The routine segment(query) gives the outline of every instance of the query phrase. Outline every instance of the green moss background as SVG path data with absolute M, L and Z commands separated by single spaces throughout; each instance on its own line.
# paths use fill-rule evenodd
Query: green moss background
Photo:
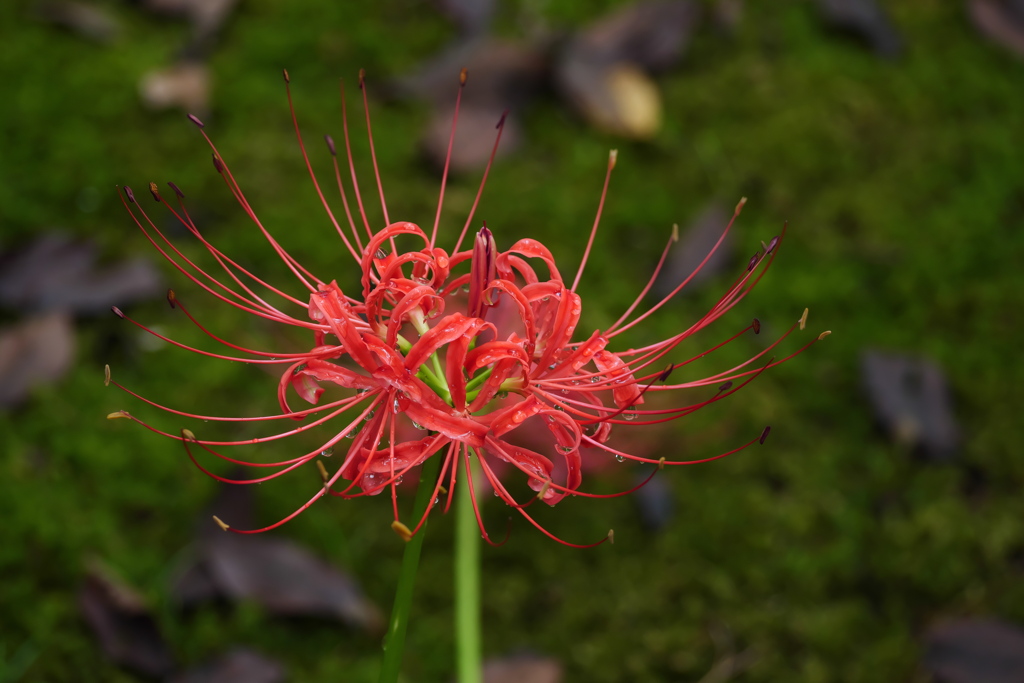
M 615 528 L 616 544 L 582 552 L 556 545 L 516 519 L 509 543 L 482 555 L 487 655 L 532 650 L 564 661 L 567 681 L 698 681 L 717 659 L 712 635 L 725 629 L 757 659 L 740 681 L 925 681 L 917 668 L 922 630 L 943 616 L 986 615 L 1024 622 L 1024 474 L 1017 423 L 1024 369 L 1018 358 L 1024 290 L 1024 63 L 978 37 L 958 2 L 886 2 L 909 51 L 892 63 L 823 31 L 809 2 L 747 3 L 745 18 L 733 37 L 703 29 L 680 66 L 659 79 L 667 109 L 664 129 L 651 143 L 629 143 L 592 131 L 549 95 L 524 112 L 528 144 L 494 168 L 479 213 L 506 247 L 523 235 L 544 240 L 571 274 L 587 237 L 609 147 L 620 149 L 601 234 L 581 287 L 591 327 L 612 321 L 645 282 L 673 222 L 686 226 L 715 196 L 728 204 L 750 197 L 736 232 L 742 255 L 790 224 L 788 238 L 771 272 L 733 316 L 700 337 L 692 348 L 711 345 L 756 315 L 777 336 L 809 305 L 813 330 L 834 330 L 827 342 L 680 425 L 664 454 L 703 457 L 732 447 L 774 425 L 767 445 L 715 463 L 666 472 L 677 499 L 676 519 L 659 534 L 644 530 L 633 500 L 567 500 L 541 517 L 557 534 L 587 540 Z M 253 605 L 182 616 L 168 605 L 167 579 L 214 487 L 173 443 L 105 413 L 142 406 L 102 382 L 105 362 L 124 383 L 166 404 L 242 415 L 274 411 L 276 378 L 234 364 L 211 362 L 167 347 L 147 351 L 135 329 L 112 317 L 81 320 L 73 372 L 0 419 L 0 659 L 32 659 L 23 681 L 136 681 L 106 661 L 78 614 L 73 597 L 89 557 L 100 557 L 148 597 L 178 657 L 193 664 L 241 642 L 287 662 L 295 681 L 373 681 L 380 657 L 379 639 L 329 623 L 271 619 Z M 126 25 L 120 41 L 102 47 L 28 18 L 28 2 L 1 2 L 0 233 L 5 248 L 54 227 L 99 242 L 107 259 L 152 253 L 118 202 L 115 185 L 176 181 L 205 228 L 225 251 L 285 281 L 267 248 L 213 172 L 204 142 L 180 112 L 152 113 L 139 104 L 136 85 L 143 73 L 169 64 L 188 33 L 184 24 L 159 21 L 122 2 L 99 2 Z M 446 44 L 455 32 L 427 3 L 245 0 L 209 60 L 215 82 L 207 127 L 262 219 L 315 272 L 344 281 L 353 275 L 309 185 L 291 130 L 279 69 L 288 67 L 306 138 L 340 132 L 336 80 L 365 68 L 376 82 L 407 72 Z M 953 464 L 926 464 L 876 431 L 861 389 L 857 354 L 868 347 L 927 354 L 947 371 L 965 441 Z M 352 571 L 375 601 L 389 608 L 401 553 L 385 499 L 317 505 L 281 531 Z M 427 536 L 405 669 L 408 681 L 447 681 L 452 676 L 451 520 L 438 517 Z M 377 147 L 391 215 L 430 225 L 439 180 L 416 151 L 424 107 L 372 103 Z M 304 343 L 215 304 L 161 262 L 169 281 L 200 319 L 262 347 Z M 503 6 L 498 32 L 516 38 L 532 20 L 570 29 L 603 14 L 614 2 L 523 2 Z M 660 339 L 694 320 L 730 281 L 727 273 L 655 318 L 635 339 Z M 291 511 L 315 485 L 313 474 L 259 487 L 260 515 L 269 522 Z M 184 339 L 197 338 L 185 319 L 159 301 L 131 308 L 132 315 Z M 452 182 L 443 227 L 451 237 L 461 225 L 478 183 L 470 173 Z M 719 368 L 758 350 L 746 339 L 722 353 Z M 485 512 L 497 529 L 509 514 L 495 502 Z M 598 487 L 630 482 L 630 470 Z M 314 144 L 319 170 L 329 163 Z

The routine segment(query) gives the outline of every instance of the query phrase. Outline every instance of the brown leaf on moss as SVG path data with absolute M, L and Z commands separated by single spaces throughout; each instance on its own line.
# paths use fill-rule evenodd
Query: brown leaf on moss
M 175 668 L 175 660 L 172 652 L 164 640 L 154 619 L 141 596 L 131 587 L 116 577 L 100 563 L 92 562 L 78 594 L 78 603 L 81 614 L 99 641 L 101 647 L 108 658 L 119 665 L 145 675 L 156 677 L 165 676 Z
M 707 207 L 686 229 L 681 236 L 679 243 L 672 246 L 664 267 L 656 281 L 654 291 L 660 297 L 667 296 L 680 284 L 692 275 L 691 279 L 682 292 L 692 291 L 701 284 L 721 273 L 729 263 L 733 254 L 732 240 L 727 235 L 721 246 L 711 253 L 729 222 L 731 215 L 722 204 L 715 202 Z M 700 266 L 706 257 L 707 262 Z
M 484 664 L 483 676 L 485 683 L 561 683 L 564 677 L 562 664 L 555 659 L 533 655 L 517 655 L 508 657 L 489 659 Z
M 20 248 L 4 253 L 0 259 L 0 305 L 20 311 L 40 311 L 63 310 L 79 314 L 106 313 L 112 304 L 120 306 L 163 295 L 164 291 L 160 274 L 147 259 L 133 259 L 101 267 L 96 265 L 99 249 L 88 240 L 77 240 L 59 233 L 46 233 Z
M 989 39 L 1014 53 L 1019 57 L 1024 58 L 1024 0 L 969 0 L 967 4 L 968 13 L 977 30 Z
M 172 108 L 178 108 L 188 113 L 202 117 L 208 112 L 210 91 L 210 77 L 208 67 L 199 61 L 184 60 L 167 68 L 148 71 L 143 76 L 139 84 L 139 93 L 144 104 L 151 109 L 160 110 Z
M 24 401 L 35 386 L 55 381 L 63 377 L 70 367 L 74 356 L 75 334 L 71 319 L 67 313 L 55 311 L 41 316 L 30 318 L 16 325 L 0 330 L 0 408 L 9 408 Z
M 688 45 L 699 19 L 699 6 L 686 0 L 669 0 L 636 3 L 600 19 L 584 29 L 571 39 L 560 55 L 555 70 L 555 84 L 564 98 L 591 124 L 612 134 L 639 139 L 649 139 L 660 130 L 662 119 L 661 93 L 647 72 L 668 68 L 677 62 Z
M 923 659 L 923 667 L 943 683 L 1018 683 L 1024 680 L 1024 631 L 1019 626 L 995 619 L 961 619 L 940 624 L 930 629 L 925 637 L 925 653 Z
M 71 0 L 47 0 L 34 3 L 31 13 L 38 19 L 64 28 L 75 34 L 98 43 L 105 44 L 115 41 L 121 32 L 121 25 L 109 12 L 95 5 Z
M 903 51 L 902 39 L 881 7 L 873 0 L 818 0 L 819 11 L 824 23 L 834 30 L 846 34 L 868 46 L 877 55 L 891 59 L 900 56 Z
M 959 445 L 960 433 L 953 413 L 952 402 L 943 372 L 935 363 L 919 357 L 868 350 L 861 355 L 862 373 L 865 389 L 879 423 L 897 442 L 922 451 L 931 460 L 947 460 L 953 457 Z
M 281 663 L 246 648 L 235 648 L 206 664 L 188 670 L 170 679 L 168 683 L 282 683 L 288 679 L 285 668 Z

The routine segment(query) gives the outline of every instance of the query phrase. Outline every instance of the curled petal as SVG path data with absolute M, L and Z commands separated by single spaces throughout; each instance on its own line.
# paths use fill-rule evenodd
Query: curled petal
M 627 365 L 616 355 L 602 349 L 594 355 L 594 361 L 599 370 L 612 380 L 613 399 L 619 408 L 627 408 L 644 403 L 642 392 Z

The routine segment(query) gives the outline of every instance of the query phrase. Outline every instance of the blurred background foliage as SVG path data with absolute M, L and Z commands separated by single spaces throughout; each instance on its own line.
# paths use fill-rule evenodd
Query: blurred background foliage
M 628 341 L 656 340 L 685 327 L 715 301 L 750 254 L 789 223 L 786 241 L 771 272 L 734 313 L 692 343 L 693 351 L 708 347 L 758 316 L 765 331 L 729 347 L 702 368 L 727 368 L 785 330 L 809 306 L 812 333 L 831 328 L 828 341 L 671 430 L 632 437 L 670 458 L 714 456 L 774 426 L 767 444 L 722 461 L 664 472 L 676 504 L 673 518 L 659 531 L 646 527 L 633 497 L 602 501 L 569 499 L 540 516 L 555 533 L 582 542 L 616 530 L 616 544 L 582 552 L 557 545 L 514 518 L 509 542 L 482 555 L 487 655 L 529 650 L 560 659 L 568 681 L 699 681 L 730 650 L 750 656 L 740 681 L 919 681 L 920 635 L 942 618 L 977 614 L 1024 622 L 1024 476 L 1017 423 L 1024 366 L 1016 361 L 1024 287 L 1024 62 L 976 34 L 959 2 L 888 2 L 887 9 L 907 48 L 892 61 L 823 30 L 812 2 L 749 3 L 732 32 L 701 28 L 678 66 L 655 78 L 664 98 L 664 128 L 648 142 L 630 142 L 592 129 L 547 91 L 522 113 L 525 143 L 493 168 L 477 217 L 494 230 L 501 248 L 526 235 L 548 243 L 567 274 L 576 268 L 596 207 L 608 148 L 620 150 L 601 231 L 581 287 L 586 328 L 614 321 L 646 281 L 674 222 L 686 227 L 712 200 L 750 199 L 736 229 L 737 256 L 726 270 L 658 315 Z M 177 658 L 189 665 L 238 642 L 285 661 L 295 681 L 373 681 L 380 656 L 379 637 L 326 622 L 275 619 L 252 604 L 180 614 L 170 603 L 167 582 L 215 488 L 174 443 L 105 413 L 144 407 L 101 381 L 105 362 L 126 385 L 167 405 L 241 415 L 274 412 L 276 379 L 257 369 L 210 361 L 145 339 L 138 330 L 112 316 L 78 318 L 73 369 L 0 416 L 0 640 L 8 665 L 26 661 L 25 681 L 131 681 L 137 678 L 107 662 L 78 613 L 74 596 L 89 558 L 99 558 L 147 597 Z M 284 284 L 288 279 L 213 170 L 203 141 L 179 110 L 153 111 L 140 104 L 137 85 L 144 73 L 170 64 L 188 35 L 187 24 L 156 18 L 128 2 L 96 2 L 123 25 L 117 41 L 99 45 L 31 17 L 29 2 L 1 3 L 0 245 L 7 250 L 53 228 L 97 242 L 107 263 L 139 254 L 158 259 L 119 204 L 116 185 L 177 182 L 202 228 L 224 251 Z M 427 108 L 375 98 L 374 85 L 409 72 L 451 41 L 455 30 L 428 2 L 356 2 L 245 0 L 230 17 L 207 61 L 213 81 L 206 126 L 266 226 L 315 273 L 351 284 L 354 272 L 313 194 L 292 131 L 279 70 L 287 66 L 307 143 L 328 132 L 341 140 L 337 79 L 368 71 L 377 152 L 391 216 L 431 225 L 439 178 L 417 147 Z M 878 431 L 862 388 L 860 353 L 869 348 L 924 355 L 946 370 L 963 439 L 953 459 L 934 463 Z M 381 499 L 321 502 L 279 531 L 350 571 L 374 601 L 389 610 L 402 549 Z M 451 520 L 438 516 L 429 527 L 405 669 L 410 682 L 451 679 Z M 236 341 L 288 351 L 309 343 L 217 304 L 160 261 L 164 275 L 197 317 Z M 522 39 L 538 26 L 567 31 L 605 14 L 616 2 L 507 1 L 500 6 L 494 28 L 503 38 Z M 257 490 L 260 519 L 268 523 L 288 513 L 318 485 L 315 473 L 305 472 Z M 460 229 L 480 176 L 471 171 L 451 180 L 442 230 L 450 240 Z M 131 315 L 184 341 L 200 339 L 185 319 L 159 300 L 130 307 Z M 594 477 L 598 490 L 630 485 L 639 470 L 623 464 Z M 372 179 L 357 106 L 353 142 L 366 193 Z M 484 515 L 494 530 L 505 525 L 509 510 L 488 502 Z M 327 185 L 331 166 L 320 144 L 309 143 Z M 312 438 L 279 443 L 298 454 Z

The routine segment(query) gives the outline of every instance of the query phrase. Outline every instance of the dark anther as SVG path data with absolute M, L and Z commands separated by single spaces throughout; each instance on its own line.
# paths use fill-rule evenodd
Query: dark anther
M 771 426 L 766 426 L 762 432 L 758 443 L 763 445 L 769 434 L 771 430 Z
M 116 316 L 117 316 L 122 319 L 126 318 L 125 317 L 125 316 L 121 310 L 117 307 L 112 305 L 111 310 Z
M 751 257 L 748 263 L 747 271 L 751 271 L 756 266 L 760 259 L 760 254 L 758 253 Z
M 204 123 L 196 116 L 192 114 L 187 114 L 188 118 L 196 125 L 200 128 L 204 128 Z
M 324 135 L 325 141 L 332 156 L 337 156 L 335 144 L 332 137 L 329 135 Z
M 718 390 L 720 394 L 721 393 L 727 391 L 733 387 L 733 381 L 727 381 L 720 385 Z
M 676 366 L 674 364 L 670 364 L 661 372 L 657 378 L 657 381 L 662 382 L 666 381 L 670 375 L 674 370 Z
M 136 203 L 135 197 L 133 192 L 131 188 L 127 186 L 124 186 L 124 191 L 130 203 Z
M 766 253 L 771 253 L 775 249 L 778 244 L 780 237 L 775 235 L 769 242 L 766 249 Z
M 182 199 L 186 196 L 184 194 L 175 183 L 169 181 L 167 184 L 170 186 L 179 198 Z
M 754 318 L 751 325 L 752 329 L 755 334 L 759 334 L 761 328 L 761 324 L 758 318 Z
M 212 156 L 213 164 L 215 168 L 218 173 L 223 173 L 224 168 L 223 164 L 215 153 L 210 156 Z
M 501 129 L 505 125 L 506 119 L 510 111 L 506 109 L 502 114 L 498 122 L 495 127 L 497 129 Z

